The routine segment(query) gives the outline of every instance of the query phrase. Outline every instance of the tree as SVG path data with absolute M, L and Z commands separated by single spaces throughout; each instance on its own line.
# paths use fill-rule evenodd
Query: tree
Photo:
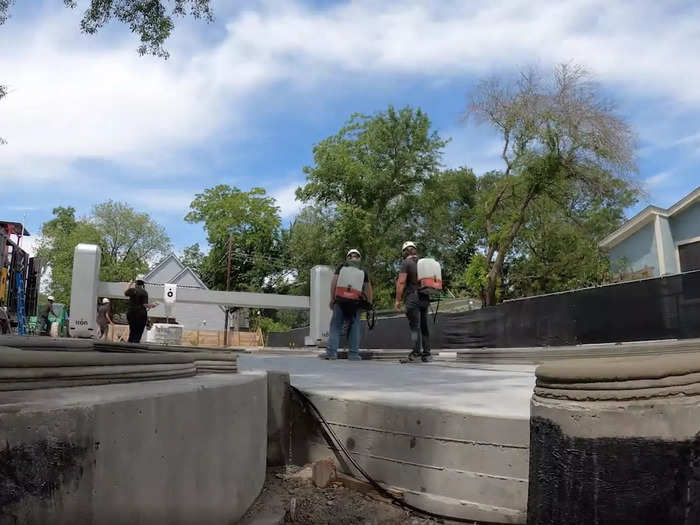
M 195 243 L 195 244 L 185 247 L 181 259 L 182 263 L 193 271 L 202 279 L 202 271 L 206 255 L 200 251 L 199 243 Z
M 431 124 L 427 115 L 420 110 L 407 107 L 397 110 L 391 107 L 372 116 L 354 114 L 337 134 L 318 143 L 313 149 L 314 165 L 303 168 L 308 178 L 306 185 L 297 190 L 297 198 L 319 207 L 311 213 L 326 220 L 330 250 L 334 261 L 342 260 L 348 248 L 354 247 L 360 250 L 372 277 L 375 296 L 380 304 L 389 304 L 401 243 L 412 232 L 406 219 L 415 213 L 422 185 L 438 172 L 442 149 L 446 143 L 436 132 L 430 130 Z M 297 244 L 294 249 L 307 249 Z
M 71 207 L 58 207 L 53 210 L 54 218 L 43 224 L 37 254 L 45 266 L 51 269 L 51 279 L 50 290 L 59 302 L 69 303 L 71 290 L 74 249 L 78 243 L 96 244 L 101 247 L 102 254 L 100 272 L 100 279 L 104 281 L 126 281 L 147 270 L 152 257 L 166 253 L 170 243 L 161 226 L 157 225 L 148 215 L 135 213 L 132 209 L 124 204 L 109 201 L 93 207 L 93 216 L 79 219 L 75 218 L 75 209 Z
M 75 220 L 75 209 L 71 207 L 57 207 L 52 210 L 54 218 L 44 223 L 41 230 L 42 237 L 39 242 L 37 253 L 45 268 L 49 267 L 51 271 L 50 293 L 54 296 L 57 302 L 69 304 L 71 291 L 73 259 L 75 247 L 80 243 L 96 244 L 104 247 L 102 238 L 98 230 L 86 220 Z
M 164 44 L 174 28 L 174 18 L 189 15 L 196 19 L 214 20 L 209 0 L 91 0 L 80 23 L 81 30 L 87 34 L 94 34 L 104 27 L 110 21 L 114 20 L 128 25 L 131 31 L 139 36 L 141 43 L 137 50 L 141 55 L 150 54 L 165 58 L 169 56 Z M 0 26 L 4 23 L 8 17 L 13 0 L 0 0 Z M 77 0 L 63 0 L 65 7 L 76 8 L 78 4 Z
M 509 83 L 497 78 L 481 82 L 471 97 L 465 117 L 490 125 L 503 139 L 502 156 L 505 166 L 504 171 L 489 174 L 480 184 L 479 216 L 474 225 L 481 228 L 487 274 L 486 305 L 496 304 L 497 287 L 503 278 L 504 263 L 511 253 L 520 232 L 529 219 L 532 208 L 542 201 L 548 201 L 554 205 L 573 202 L 577 195 L 585 195 L 587 199 L 605 198 L 621 184 L 631 188 L 628 176 L 635 171 L 633 137 L 630 127 L 613 113 L 613 107 L 606 102 L 583 68 L 561 65 L 556 68 L 552 79 L 547 82 L 535 70 L 522 73 L 518 81 Z
M 267 195 L 263 188 L 254 188 L 247 192 L 225 185 L 218 185 L 196 195 L 190 206 L 191 211 L 186 215 L 185 220 L 191 223 L 203 223 L 211 249 L 208 255 L 204 258 L 202 266 L 203 279 L 211 288 L 226 289 L 227 277 L 226 271 L 230 245 L 231 260 L 230 287 L 233 291 L 259 290 L 265 287 L 267 276 L 278 272 L 283 265 L 281 260 L 280 231 L 281 222 L 275 200 Z
M 137 273 L 145 273 L 155 258 L 166 255 L 171 247 L 170 241 L 163 227 L 157 223 L 147 213 L 139 213 L 125 203 L 110 201 L 94 205 L 91 221 L 101 235 L 104 246 L 102 258 L 102 274 L 107 281 L 127 281 L 133 279 Z
M 561 205 L 550 200 L 540 200 L 534 204 L 527 220 L 514 244 L 513 256 L 505 263 L 504 275 L 505 287 L 504 295 L 510 297 L 528 296 L 594 286 L 610 281 L 613 272 L 607 254 L 597 246 L 599 241 L 607 235 L 621 226 L 624 221 L 624 209 L 636 202 L 636 192 L 621 184 L 618 191 L 612 191 L 606 199 L 589 199 L 585 194 L 575 195 L 576 202 L 566 202 Z

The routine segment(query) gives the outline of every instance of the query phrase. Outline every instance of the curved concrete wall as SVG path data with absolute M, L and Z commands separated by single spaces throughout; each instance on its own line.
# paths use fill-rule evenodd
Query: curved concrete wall
M 528 451 L 528 419 L 489 417 L 407 406 L 387 405 L 309 393 L 310 398 L 328 420 L 335 432 L 358 463 L 378 481 L 401 492 L 406 501 L 422 509 L 453 517 L 499 523 L 524 523 L 527 497 Z M 334 456 L 309 414 L 299 412 L 292 418 L 293 464 Z M 335 461 L 343 472 L 362 478 L 341 455 Z
M 540 366 L 537 370 L 537 383 L 531 405 L 530 480 L 528 524 L 566 525 L 589 523 L 616 525 L 655 523 L 691 525 L 700 522 L 700 354 L 687 354 L 640 358 L 636 357 L 563 361 Z
M 0 406 L 0 523 L 56 523 L 229 524 L 239 519 L 258 495 L 264 481 L 267 450 L 267 382 L 264 372 L 239 375 L 205 375 L 173 380 L 110 385 L 3 392 Z

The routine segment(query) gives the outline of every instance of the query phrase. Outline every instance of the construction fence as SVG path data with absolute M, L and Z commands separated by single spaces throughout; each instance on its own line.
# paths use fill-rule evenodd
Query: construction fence
M 700 337 L 700 270 L 670 276 L 645 279 L 510 301 L 497 306 L 467 312 L 440 314 L 430 318 L 431 346 L 436 349 L 523 347 L 537 347 L 668 339 L 683 339 Z M 371 332 L 363 322 L 361 347 L 371 349 L 388 349 L 409 348 L 411 343 L 405 316 L 377 319 L 375 328 Z M 268 335 L 267 346 L 281 347 L 302 346 L 308 327 L 285 332 L 273 332 Z
M 224 331 L 204 330 L 184 330 L 182 343 L 185 345 L 211 347 L 224 347 Z M 259 347 L 263 346 L 263 336 L 262 331 L 258 330 L 253 332 L 230 331 L 228 337 L 228 346 L 243 347 Z M 109 330 L 107 336 L 107 341 L 118 342 L 124 342 L 128 341 L 129 329 L 128 325 L 113 324 L 109 326 Z

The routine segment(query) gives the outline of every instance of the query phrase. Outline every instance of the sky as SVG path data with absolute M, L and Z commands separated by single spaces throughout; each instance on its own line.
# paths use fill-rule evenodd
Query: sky
M 276 198 L 285 223 L 292 219 L 301 205 L 294 200 L 294 188 L 304 183 L 303 167 L 312 163 L 312 145 L 337 132 L 353 112 L 372 114 L 391 105 L 421 107 L 442 137 L 451 138 L 442 160 L 445 167 L 468 166 L 478 174 L 501 167 L 498 138 L 489 128 L 462 121 L 468 95 L 479 80 L 495 75 L 512 75 L 532 65 L 548 72 L 558 63 L 582 64 L 616 105 L 616 113 L 629 122 L 637 135 L 637 179 L 646 192 L 640 203 L 627 211 L 630 216 L 649 204 L 668 207 L 700 185 L 700 4 L 693 2 L 639 0 L 633 3 L 596 0 L 504 0 L 500 2 L 407 0 L 393 1 L 213 1 L 214 23 L 179 18 L 167 47 L 170 59 L 137 55 L 138 40 L 124 25 L 113 23 L 96 35 L 81 34 L 79 24 L 85 1 L 72 11 L 59 0 L 20 0 L 12 7 L 10 19 L 0 27 L 0 82 L 9 86 L 9 95 L 0 102 L 0 136 L 9 142 L 0 148 L 0 219 L 24 222 L 31 233 L 36 234 L 55 206 L 73 206 L 80 217 L 88 215 L 93 205 L 112 198 L 148 213 L 165 227 L 177 252 L 193 243 L 207 244 L 203 228 L 183 222 L 193 195 L 217 184 L 228 184 L 246 190 L 260 185 Z

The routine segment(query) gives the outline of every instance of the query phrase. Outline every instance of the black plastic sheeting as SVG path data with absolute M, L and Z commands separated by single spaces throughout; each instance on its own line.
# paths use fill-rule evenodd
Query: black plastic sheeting
M 550 346 L 700 337 L 700 270 L 676 275 L 516 300 L 492 307 L 462 313 L 438 314 L 435 325 L 430 317 L 431 344 L 434 349 L 498 347 L 527 347 Z M 377 319 L 375 329 L 370 332 L 363 321 L 361 347 L 394 349 L 410 347 L 408 323 L 405 317 Z M 289 332 L 269 334 L 267 346 L 287 347 L 292 340 L 296 346 L 303 346 L 309 328 L 301 328 Z

